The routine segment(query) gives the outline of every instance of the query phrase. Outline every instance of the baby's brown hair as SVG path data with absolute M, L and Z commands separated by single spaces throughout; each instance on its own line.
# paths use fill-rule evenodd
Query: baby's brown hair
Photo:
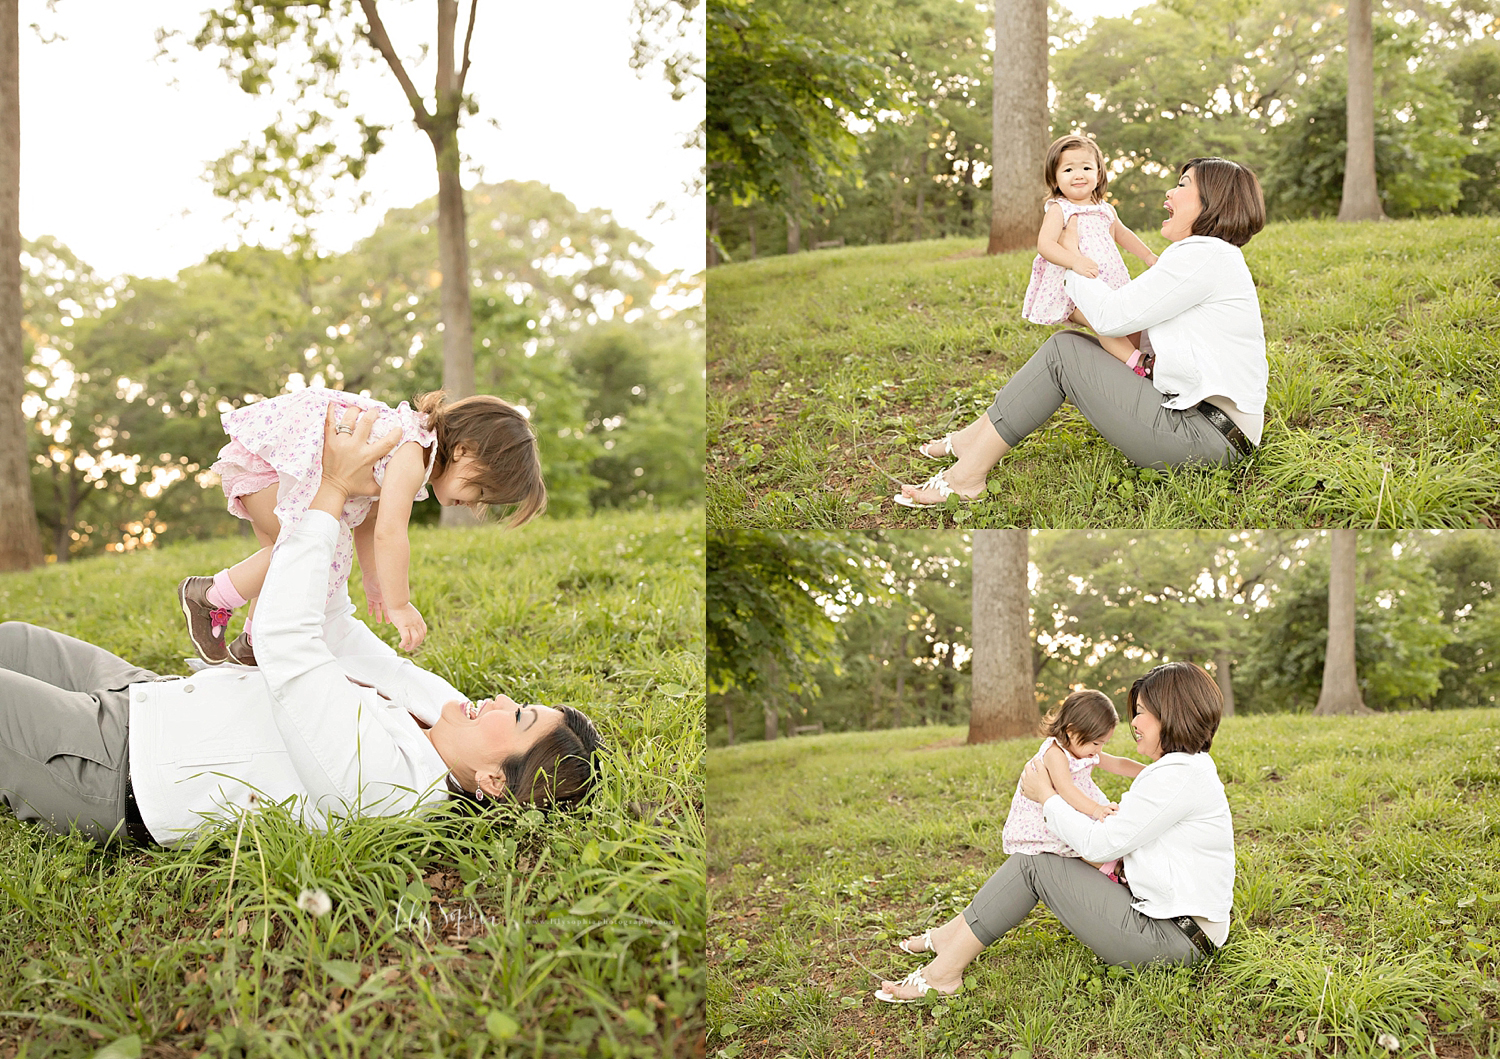
M 529 521 L 546 507 L 546 491 L 541 472 L 537 440 L 526 416 L 515 406 L 493 395 L 476 395 L 448 403 L 442 390 L 418 395 L 415 405 L 437 437 L 432 477 L 441 476 L 460 455 L 473 456 L 477 471 L 468 478 L 478 486 L 480 495 L 476 504 L 483 507 L 514 505 L 508 524 L 514 527 Z
M 1065 197 L 1057 182 L 1057 172 L 1063 152 L 1072 149 L 1086 149 L 1093 154 L 1098 174 L 1096 185 L 1090 198 L 1093 203 L 1103 202 L 1107 188 L 1108 176 L 1102 152 L 1094 140 L 1077 134 L 1069 134 L 1056 139 L 1048 149 L 1044 165 L 1044 183 L 1049 189 L 1049 198 Z
M 1087 743 L 1099 739 L 1106 739 L 1118 723 L 1117 711 L 1111 699 L 1102 692 L 1091 689 L 1080 689 L 1069 694 L 1060 706 L 1045 717 L 1042 723 L 1042 734 L 1055 738 L 1066 747 L 1073 743 Z

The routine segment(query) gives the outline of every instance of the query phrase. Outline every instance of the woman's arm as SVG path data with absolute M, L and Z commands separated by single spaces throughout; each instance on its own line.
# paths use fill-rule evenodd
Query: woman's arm
M 1157 325 L 1206 300 L 1217 288 L 1223 269 L 1216 266 L 1219 255 L 1212 246 L 1200 243 L 1187 246 L 1175 245 L 1160 257 L 1156 265 L 1120 288 L 1112 290 L 1101 280 L 1088 279 L 1076 274 L 1064 277 L 1066 291 L 1090 322 L 1096 332 L 1103 335 L 1125 335 Z
M 425 637 L 425 623 L 410 601 L 409 575 L 410 549 L 407 527 L 416 492 L 420 489 L 425 471 L 423 447 L 415 442 L 406 442 L 400 446 L 386 467 L 373 539 L 375 564 L 386 614 L 400 631 L 402 650 L 413 651 Z
M 1050 799 L 1043 804 L 1048 827 L 1086 860 L 1099 863 L 1122 856 L 1154 840 L 1189 815 L 1201 800 L 1194 792 L 1193 768 L 1185 761 L 1158 763 L 1154 770 L 1139 777 L 1120 799 L 1118 812 L 1097 823 L 1062 802 Z
M 1043 755 L 1043 762 L 1053 786 L 1054 792 L 1070 806 L 1079 812 L 1097 820 L 1108 814 L 1109 808 L 1090 799 L 1073 781 L 1068 765 L 1066 753 L 1054 743 Z
M 1144 764 L 1134 760 L 1101 752 L 1099 767 L 1110 773 L 1133 779 L 1148 766 Z
M 1139 237 L 1116 217 L 1111 230 L 1114 240 L 1120 247 L 1134 255 L 1148 266 L 1155 266 L 1159 256 L 1150 251 Z
M 1061 207 L 1055 203 L 1048 203 L 1037 241 L 1038 253 L 1049 262 L 1091 277 L 1097 277 L 1099 273 L 1097 263 L 1073 249 L 1066 248 L 1058 241 L 1065 227 Z

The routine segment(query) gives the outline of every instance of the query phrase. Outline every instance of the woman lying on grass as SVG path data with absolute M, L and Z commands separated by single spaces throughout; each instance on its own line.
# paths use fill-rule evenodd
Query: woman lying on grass
M 1070 270 L 1064 282 L 1067 294 L 1101 335 L 1129 336 L 1153 367 L 1145 378 L 1105 351 L 1095 337 L 1067 330 L 1051 337 L 1006 383 L 987 412 L 964 429 L 928 443 L 919 450 L 928 459 L 957 458 L 957 463 L 918 486 L 904 485 L 894 501 L 909 508 L 941 505 L 951 493 L 970 500 L 982 494 L 989 471 L 1008 451 L 1044 424 L 1069 399 L 1107 440 L 1137 465 L 1163 468 L 1195 463 L 1230 465 L 1253 453 L 1261 438 L 1268 375 L 1263 327 L 1254 284 L 1240 249 L 1264 226 L 1265 210 L 1260 184 L 1248 168 L 1221 158 L 1195 158 L 1183 165 L 1177 186 L 1167 192 L 1161 233 L 1171 244 L 1145 273 L 1118 289 Z M 1076 256 L 1078 235 L 1069 227 L 1059 242 Z
M 1234 879 L 1234 841 L 1228 803 L 1209 750 L 1222 713 L 1222 697 L 1211 676 L 1190 662 L 1159 665 L 1133 684 L 1128 702 L 1137 749 L 1151 760 L 1120 799 L 1118 811 L 1096 820 L 1072 807 L 1059 795 L 1047 768 L 1030 761 L 1021 779 L 1024 796 L 1041 804 L 1047 827 L 1079 855 L 1070 857 L 1047 852 L 1010 855 L 961 914 L 941 926 L 901 942 L 904 952 L 934 952 L 935 958 L 900 981 L 885 981 L 875 996 L 892 1003 L 910 1003 L 933 990 L 945 995 L 960 991 L 964 969 L 987 946 L 1021 923 L 1039 900 L 1071 931 L 1107 964 L 1193 963 L 1216 951 L 1227 940 Z M 1123 877 L 1117 882 L 1090 865 L 1123 858 Z
M 471 704 L 445 681 L 400 657 L 355 618 L 346 591 L 328 604 L 329 570 L 340 527 L 337 519 L 349 496 L 372 495 L 374 464 L 400 441 L 399 431 L 369 445 L 374 411 L 343 410 L 337 427 L 332 405 L 326 418 L 322 479 L 305 518 L 278 544 L 270 560 L 255 630 L 263 647 L 260 670 L 231 667 L 205 670 L 185 680 L 159 677 L 96 646 L 21 622 L 0 623 L 0 797 L 18 816 L 63 833 L 74 827 L 101 844 L 124 835 L 140 844 L 176 845 L 189 840 L 207 819 L 290 799 L 306 825 L 322 829 L 336 815 L 391 816 L 453 796 L 546 804 L 580 801 L 590 789 L 598 735 L 587 717 L 570 707 L 519 706 L 503 694 Z

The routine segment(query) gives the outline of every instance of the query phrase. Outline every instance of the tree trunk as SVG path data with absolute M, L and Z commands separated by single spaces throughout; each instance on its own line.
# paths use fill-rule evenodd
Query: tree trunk
M 1234 717 L 1234 697 L 1231 670 L 1232 658 L 1228 647 L 1220 647 L 1214 651 L 1215 677 L 1223 698 L 1222 717 Z
M 1378 193 L 1374 138 L 1374 64 L 1371 0 L 1351 0 L 1348 9 L 1348 83 L 1346 120 L 1347 134 L 1346 165 L 1338 221 L 1385 220 Z
M 1035 245 L 1044 189 L 1041 184 L 1049 126 L 1048 103 L 1048 16 L 1046 0 L 996 0 L 992 136 L 992 210 L 988 254 L 997 254 Z
M 972 705 L 968 742 L 972 744 L 1033 734 L 1037 719 L 1029 621 L 1027 530 L 978 530 L 973 534 L 973 622 Z
M 914 238 L 919 241 L 925 237 L 924 223 L 924 214 L 929 171 L 929 154 L 924 150 L 920 157 L 921 165 L 918 181 L 914 223 Z
M 778 736 L 778 713 L 773 695 L 768 691 L 763 702 L 764 724 L 764 737 L 766 741 L 774 741 Z
M 909 641 L 910 631 L 902 633 L 899 647 L 893 708 L 893 728 L 903 727 L 904 719 L 904 697 L 910 661 L 909 650 Z
M 19 213 L 20 173 L 19 57 L 19 0 L 0 0 L 0 571 L 26 569 L 44 562 L 31 485 L 26 421 L 22 409 L 25 367 L 22 322 Z
M 801 251 L 801 229 L 800 220 L 789 210 L 786 214 L 787 240 L 787 254 L 794 254 Z
M 733 713 L 730 701 L 726 698 L 723 705 L 725 716 L 728 739 L 728 745 L 735 745 L 735 736 L 733 720 Z
M 711 203 L 707 208 L 706 266 L 712 268 L 722 263 L 723 259 L 720 252 L 719 234 L 720 228 L 719 210 Z
M 1357 680 L 1355 647 L 1356 563 L 1357 531 L 1350 529 L 1330 529 L 1331 545 L 1328 633 L 1323 682 L 1313 715 L 1359 714 L 1373 713 L 1363 703 Z

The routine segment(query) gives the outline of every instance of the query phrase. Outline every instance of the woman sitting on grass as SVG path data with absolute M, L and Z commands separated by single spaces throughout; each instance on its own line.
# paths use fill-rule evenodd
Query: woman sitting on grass
M 1151 367 L 1144 378 L 1105 351 L 1097 338 L 1069 330 L 1052 336 L 1008 381 L 985 414 L 960 431 L 925 444 L 919 451 L 929 459 L 957 458 L 957 463 L 917 486 L 903 485 L 895 503 L 910 507 L 940 506 L 952 493 L 971 500 L 982 494 L 989 471 L 1004 455 L 1047 421 L 1069 399 L 1102 435 L 1136 465 L 1164 468 L 1202 462 L 1228 466 L 1253 453 L 1261 439 L 1268 374 L 1263 326 L 1255 286 L 1240 249 L 1264 226 L 1265 210 L 1260 184 L 1249 168 L 1222 158 L 1196 158 L 1184 163 L 1177 186 L 1167 192 L 1161 233 L 1171 243 L 1152 268 L 1118 289 L 1070 270 L 1065 281 L 1066 293 L 1101 335 L 1130 336 Z M 1059 240 L 1068 253 L 1077 255 L 1078 231 L 1070 226 Z
M 356 619 L 346 591 L 328 603 L 330 571 L 345 502 L 374 488 L 372 469 L 402 438 L 395 430 L 379 444 L 368 444 L 376 411 L 340 410 L 328 406 L 320 482 L 304 518 L 277 544 L 270 561 L 255 630 L 263 651 L 260 669 L 210 668 L 184 680 L 160 677 L 89 643 L 21 622 L 0 623 L 0 798 L 18 816 L 64 834 L 74 827 L 101 844 L 125 834 L 140 844 L 176 845 L 188 841 L 207 819 L 289 800 L 306 825 L 322 829 L 338 816 L 392 816 L 452 797 L 543 804 L 580 801 L 590 790 L 599 738 L 590 720 L 572 707 L 521 706 L 502 694 L 472 704 L 443 680 L 400 657 Z
M 1041 804 L 1048 828 L 1079 855 L 1070 857 L 1047 852 L 1009 856 L 960 915 L 937 928 L 902 941 L 903 951 L 935 953 L 933 961 L 899 981 L 884 981 L 878 999 L 907 1004 L 934 990 L 945 995 L 960 991 L 964 969 L 984 948 L 1021 923 L 1039 901 L 1107 964 L 1129 966 L 1151 963 L 1193 963 L 1215 952 L 1227 940 L 1234 879 L 1234 840 L 1227 799 L 1209 750 L 1222 713 L 1222 694 L 1209 674 L 1189 662 L 1159 665 L 1133 684 L 1128 701 L 1137 749 L 1151 760 L 1120 799 L 1118 811 L 1097 820 L 1067 805 L 1046 768 L 1032 760 L 1021 778 L 1024 796 Z M 1123 857 L 1123 878 L 1118 882 L 1090 866 Z

